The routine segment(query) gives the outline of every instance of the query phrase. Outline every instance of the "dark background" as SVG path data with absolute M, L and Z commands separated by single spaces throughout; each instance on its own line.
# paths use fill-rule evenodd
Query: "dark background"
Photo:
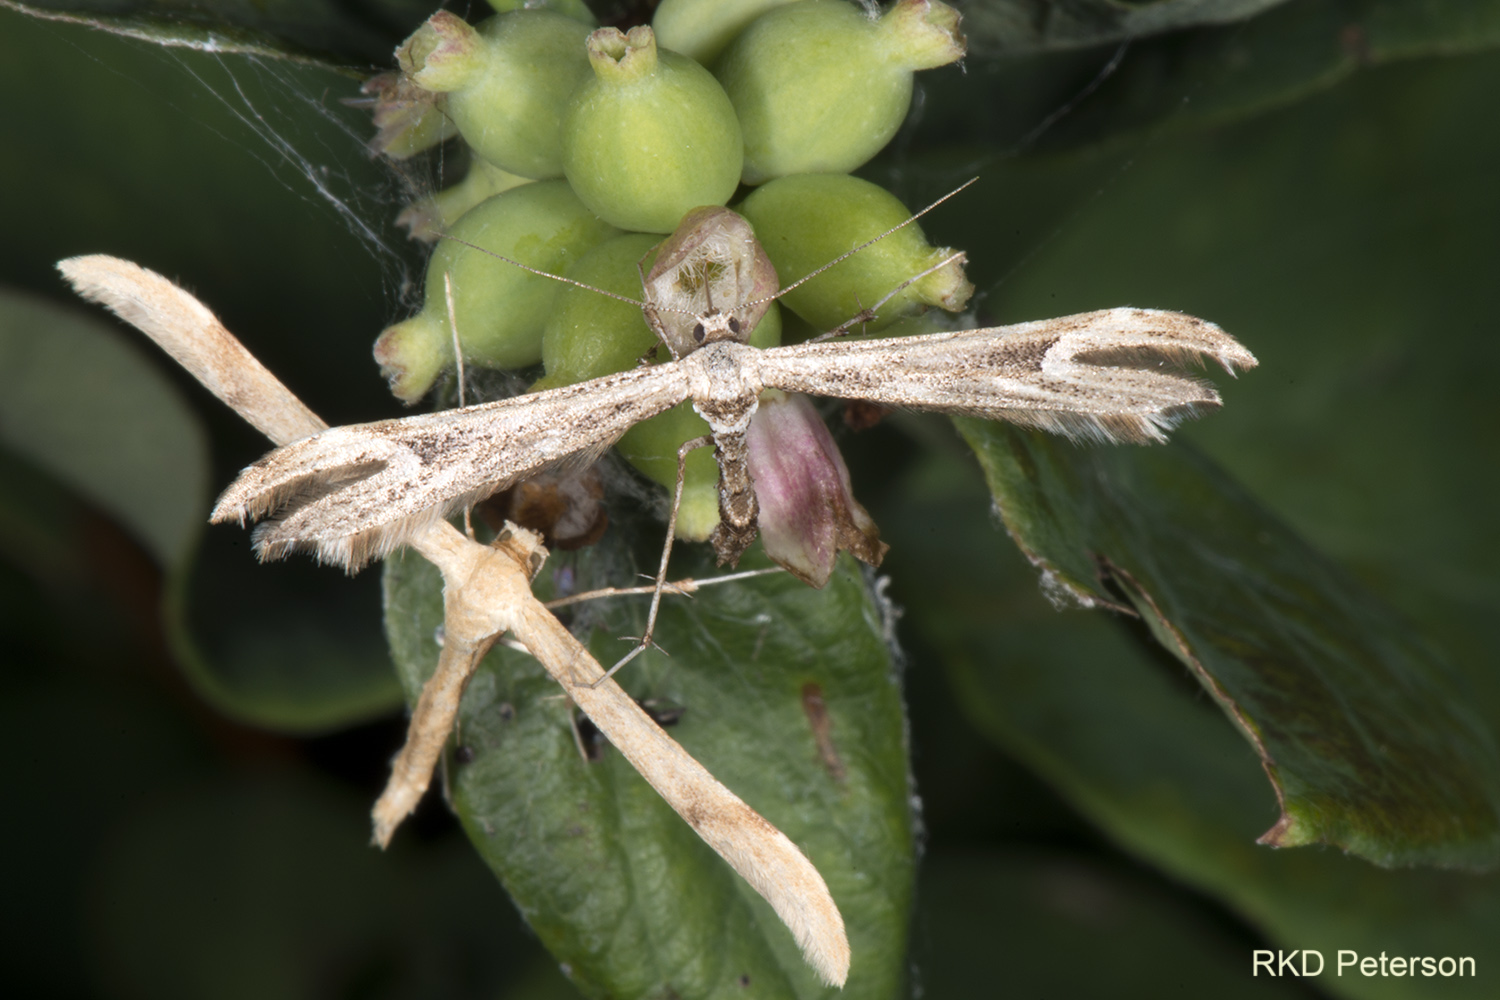
M 1467 673 L 1479 711 L 1497 719 L 1496 611 L 1494 235 L 1500 231 L 1500 59 L 1461 39 L 1386 65 L 1329 5 L 1324 27 L 1285 27 L 1281 47 L 1261 45 L 1253 29 L 1205 29 L 1126 50 L 1117 71 L 1072 107 L 1118 48 L 990 61 L 930 75 L 919 117 L 866 173 L 917 206 L 976 173 L 982 182 L 925 226 L 933 241 L 968 249 L 982 320 L 1006 322 L 1125 303 L 1182 309 L 1216 320 L 1259 354 L 1263 368 L 1226 389 L 1227 408 L 1186 434 L 1315 545 L 1339 559 Z M 122 520 L 108 495 L 80 489 L 23 446 L 12 414 L 0 465 L 0 604 L 5 686 L 0 716 L 9 775 L 0 961 L 16 996 L 565 997 L 570 991 L 438 801 L 429 800 L 385 856 L 367 847 L 367 814 L 405 729 L 383 654 L 376 574 L 350 579 L 300 562 L 257 568 L 235 528 L 184 537 L 175 566 Z M 166 49 L 0 9 L 0 184 L 5 185 L 0 283 L 55 303 L 72 304 L 52 264 L 76 253 L 111 252 L 183 281 L 330 424 L 399 414 L 368 356 L 374 334 L 408 310 L 421 256 L 390 224 L 405 195 L 432 184 L 441 160 L 398 175 L 364 157 L 359 115 L 337 104 L 358 82 L 321 69 Z M 1293 887 L 1238 881 L 1227 856 L 1217 878 L 1195 878 L 1154 854 L 1149 824 L 1110 810 L 1075 763 L 974 694 L 965 658 L 923 621 L 935 594 L 1008 594 L 995 619 L 1025 622 L 1007 653 L 1042 665 L 1069 648 L 1043 604 L 1030 571 L 988 519 L 984 488 L 945 424 L 900 423 L 843 442 L 857 488 L 891 541 L 892 596 L 913 611 L 901 635 L 927 846 L 913 935 L 912 978 L 930 996 L 1308 996 L 1316 989 L 1249 978 L 1251 948 L 1299 947 Z M 177 665 L 156 608 L 170 579 L 188 580 L 190 621 L 206 652 L 242 674 L 335 648 L 345 662 L 344 725 L 249 725 L 208 705 Z M 200 506 L 265 444 L 170 364 L 144 353 L 189 404 L 211 441 Z M 1132 624 L 1091 617 L 1103 654 L 1121 649 L 1220 724 L 1181 669 Z M 1453 982 L 1331 983 L 1322 986 L 1368 996 L 1480 996 Z M 1424 926 L 1437 896 L 1394 887 L 1387 898 L 1391 925 Z M 1500 929 L 1500 895 L 1490 876 L 1461 921 Z M 1239 58 L 1292 82 L 1251 93 L 1231 72 Z M 1246 810 L 1263 831 L 1277 815 L 1264 779 L 1247 788 Z M 1351 880 L 1381 877 L 1366 864 L 1311 847 Z M 1230 740 L 1200 750 L 1235 754 L 1236 774 L 1254 771 L 1249 749 Z M 89 388 L 60 381 L 53 397 L 63 409 L 82 402 Z M 1340 54 L 1332 70 L 1302 71 L 1323 48 Z M 245 646 L 270 621 L 284 646 Z M 1310 920 L 1360 920 L 1322 905 Z M 950 462 L 924 487 L 933 452 Z

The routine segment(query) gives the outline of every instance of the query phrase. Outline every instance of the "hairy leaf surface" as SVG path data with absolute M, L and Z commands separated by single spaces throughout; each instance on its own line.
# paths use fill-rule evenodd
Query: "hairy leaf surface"
M 782 574 L 703 590 L 689 601 L 667 597 L 656 638 L 668 655 L 648 654 L 626 666 L 619 680 L 650 712 L 682 714 L 667 731 L 720 780 L 791 838 L 819 868 L 844 916 L 854 957 L 844 996 L 892 997 L 902 981 L 914 848 L 900 683 L 886 641 L 880 606 L 846 559 L 821 592 Z M 570 704 L 534 659 L 503 648 L 491 653 L 467 689 L 447 772 L 452 799 L 468 833 L 540 937 L 588 996 L 740 996 L 746 984 L 771 996 L 828 996 L 767 904 L 733 873 L 613 750 L 595 744 L 586 725 L 582 745 L 599 759 L 585 760 L 575 739 Z M 441 583 L 433 567 L 413 556 L 385 563 L 388 634 L 410 699 L 437 662 Z M 607 666 L 630 648 L 616 636 L 641 634 L 645 597 L 581 606 L 573 627 L 591 630 L 590 650 Z M 573 590 L 632 582 L 628 564 L 607 541 L 602 551 L 576 558 L 556 555 L 542 575 L 575 582 Z M 685 571 L 698 578 L 714 575 L 710 562 L 694 551 Z

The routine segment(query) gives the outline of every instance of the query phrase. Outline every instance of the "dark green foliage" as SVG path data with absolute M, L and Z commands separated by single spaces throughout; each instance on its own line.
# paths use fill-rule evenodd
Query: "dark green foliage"
M 1089 85 L 1113 50 L 1038 53 L 1036 3 L 971 6 L 969 73 L 933 72 L 922 117 L 864 172 L 916 206 L 978 172 L 982 182 L 923 221 L 934 241 L 968 250 L 983 322 L 1009 322 L 1120 304 L 1184 309 L 1218 322 L 1258 354 L 1262 367 L 1223 388 L 1225 410 L 1182 431 L 1186 447 L 1098 451 L 973 424 L 960 440 L 943 421 L 901 417 L 842 441 L 855 486 L 886 536 L 912 720 L 908 764 L 904 705 L 868 585 L 844 564 L 821 593 L 779 576 L 670 601 L 657 655 L 621 675 L 634 695 L 687 709 L 670 733 L 810 853 L 852 928 L 854 996 L 898 997 L 916 980 L 932 995 L 1488 997 L 1500 931 L 1500 878 L 1405 864 L 1493 867 L 1500 633 L 1495 461 L 1494 235 L 1500 228 L 1495 2 L 1223 4 L 1256 19 L 1215 27 L 1212 4 L 1071 3 L 1042 49 L 1177 27 L 1191 5 L 1197 27 L 1131 43 L 1116 72 L 1041 137 L 1020 141 Z M 0 10 L 0 74 L 14 98 L 0 114 L 9 239 L 1 252 L 0 601 L 8 690 L 0 714 L 16 776 L 5 841 L 17 874 L 3 910 L 5 980 L 36 996 L 568 996 L 557 962 L 592 996 L 814 995 L 818 991 L 781 925 L 608 748 L 583 761 L 556 687 L 522 656 L 497 651 L 476 679 L 447 768 L 452 800 L 479 858 L 434 801 L 384 857 L 368 852 L 365 820 L 401 722 L 330 740 L 288 740 L 226 722 L 179 687 L 171 658 L 218 710 L 275 730 L 324 731 L 393 711 L 435 659 L 431 570 L 412 554 L 386 567 L 397 684 L 378 636 L 376 583 L 297 563 L 259 568 L 235 528 L 201 533 L 210 494 L 265 447 L 184 378 L 63 293 L 50 264 L 66 254 L 112 251 L 183 280 L 331 423 L 397 415 L 367 354 L 416 258 L 390 230 L 395 184 L 361 154 L 359 119 L 336 104 L 355 84 L 322 68 L 151 46 Z M 340 4 L 291 31 L 269 14 L 246 21 L 256 51 L 330 52 L 334 63 L 380 60 L 427 8 Z M 1295 985 L 1248 976 L 1255 947 L 1476 956 L 1480 979 L 1332 977 Z M 625 502 L 599 554 L 554 556 L 545 573 L 624 585 L 660 531 Z M 988 509 L 996 500 L 1022 545 L 1076 586 L 1147 615 L 1054 609 Z M 354 209 L 351 224 L 235 117 L 236 85 Z M 591 612 L 593 649 L 608 662 L 641 609 L 628 601 Z M 1275 761 L 1271 784 L 1253 747 L 1181 659 L 1179 640 Z M 803 694 L 821 687 L 844 777 L 820 753 Z M 1277 821 L 1277 786 L 1303 840 L 1334 844 L 1274 850 L 1254 842 Z M 912 766 L 928 827 L 913 905 Z M 523 930 L 479 859 L 497 873 L 552 958 Z M 169 5 L 111 4 L 111 17 L 155 19 Z M 205 4 L 171 30 L 202 39 Z M 683 550 L 678 571 L 703 575 L 702 553 Z

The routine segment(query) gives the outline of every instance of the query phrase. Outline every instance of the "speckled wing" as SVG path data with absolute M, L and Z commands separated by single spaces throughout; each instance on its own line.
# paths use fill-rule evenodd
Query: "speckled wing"
M 282 447 L 245 469 L 220 498 L 211 516 L 214 522 L 270 518 L 255 531 L 255 546 L 262 559 L 275 559 L 297 550 L 311 550 L 320 561 L 343 566 L 351 572 L 405 544 L 416 529 L 547 468 L 592 462 L 632 426 L 686 399 L 688 381 L 676 363 L 666 363 L 543 392 L 470 407 L 393 420 L 334 428 Z
M 765 385 L 792 391 L 1003 420 L 1087 440 L 1140 443 L 1165 440 L 1166 432 L 1182 420 L 1218 406 L 1220 397 L 1206 381 L 1179 374 L 1183 366 L 1212 357 L 1231 374 L 1258 364 L 1250 352 L 1214 324 L 1177 312 L 1119 308 L 1036 322 L 915 337 L 856 341 L 835 340 L 764 350 L 758 368 Z

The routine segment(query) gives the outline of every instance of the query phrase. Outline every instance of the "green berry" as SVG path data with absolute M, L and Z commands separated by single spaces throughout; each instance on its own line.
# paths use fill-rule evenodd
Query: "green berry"
M 845 253 L 908 220 L 911 214 L 898 198 L 871 182 L 843 174 L 793 175 L 772 181 L 755 190 L 738 209 L 750 222 L 775 267 L 784 288 Z M 819 330 L 825 331 L 844 323 L 875 304 L 907 280 L 953 256 L 953 249 L 932 247 L 914 222 L 874 243 L 785 295 L 784 304 Z M 964 275 L 961 256 L 907 286 L 879 308 L 877 318 L 862 327 L 874 331 L 932 305 L 952 312 L 962 309 L 974 290 Z
M 616 444 L 617 450 L 638 470 L 670 491 L 676 490 L 677 451 L 684 442 L 710 433 L 709 425 L 693 409 L 689 400 L 631 428 Z M 711 448 L 699 448 L 688 454 L 684 471 L 683 490 L 675 532 L 676 537 L 691 541 L 707 541 L 720 520 L 719 511 L 718 467 Z
M 490 6 L 502 14 L 521 9 L 543 9 L 566 15 L 591 28 L 597 27 L 597 18 L 582 0 L 487 0 Z
M 763 13 L 790 0 L 662 0 L 652 18 L 652 27 L 661 46 L 689 57 L 707 66 L 753 21 Z
M 640 306 L 571 285 L 562 286 L 545 326 L 542 343 L 542 358 L 546 373 L 543 389 L 576 383 L 631 368 L 655 346 L 661 358 L 668 356 L 645 320 Z M 662 239 L 656 234 L 623 234 L 604 241 L 581 256 L 565 275 L 570 279 L 635 300 L 641 298 L 641 279 L 635 265 L 653 252 Z
M 671 233 L 685 213 L 698 206 L 725 204 L 738 186 L 743 150 L 740 128 L 731 105 L 715 78 L 691 59 L 657 47 L 651 28 L 639 25 L 626 34 L 609 27 L 590 34 L 586 50 L 595 75 L 579 86 L 570 99 L 562 127 L 563 171 L 579 196 L 600 217 L 626 230 Z
M 842 0 L 800 0 L 764 13 L 733 41 L 715 70 L 736 110 L 745 136 L 744 182 L 754 184 L 796 173 L 851 171 L 870 159 L 895 135 L 910 107 L 913 71 L 954 62 L 966 51 L 957 11 L 937 0 L 901 0 L 880 18 L 871 20 L 861 9 Z
M 397 50 L 398 63 L 414 86 L 444 95 L 443 108 L 474 152 L 508 172 L 537 180 L 562 176 L 560 120 L 569 95 L 589 73 L 583 45 L 590 28 L 574 18 L 554 11 L 522 9 L 490 18 L 475 28 L 453 14 L 439 11 Z
M 533 386 L 533 391 L 558 387 L 632 368 L 655 348 L 656 362 L 671 357 L 645 321 L 641 308 L 576 286 L 562 287 L 543 336 L 543 359 L 547 374 Z M 668 489 L 675 489 L 677 448 L 686 441 L 710 432 L 707 424 L 687 402 L 631 428 L 617 444 L 618 451 L 639 470 Z M 634 298 L 641 296 L 641 280 L 637 265 L 645 257 L 642 270 L 652 269 L 654 262 L 650 255 L 663 241 L 651 234 L 625 234 L 601 243 L 580 258 L 566 276 L 591 286 Z M 699 449 L 688 456 L 677 536 L 698 542 L 707 538 L 718 521 L 718 470 L 710 449 Z M 780 316 L 772 302 L 749 338 L 756 347 L 776 346 L 780 339 Z
M 617 232 L 588 211 L 563 180 L 526 184 L 488 199 L 461 217 L 451 230 L 452 240 L 440 240 L 428 265 L 424 305 L 419 314 L 386 330 L 376 342 L 375 355 L 396 396 L 410 403 L 421 397 L 454 358 L 444 275 L 450 275 L 459 336 L 466 362 L 488 367 L 513 368 L 533 364 L 541 359 L 543 330 L 561 283 L 526 271 L 465 244 L 474 245 L 550 274 L 561 274 L 586 251 Z
M 397 224 L 408 228 L 411 238 L 425 242 L 433 242 L 465 213 L 483 201 L 495 195 L 530 182 L 527 178 L 511 174 L 494 166 L 482 158 L 475 156 L 471 160 L 466 177 L 438 193 L 419 199 L 408 206 L 397 217 Z

